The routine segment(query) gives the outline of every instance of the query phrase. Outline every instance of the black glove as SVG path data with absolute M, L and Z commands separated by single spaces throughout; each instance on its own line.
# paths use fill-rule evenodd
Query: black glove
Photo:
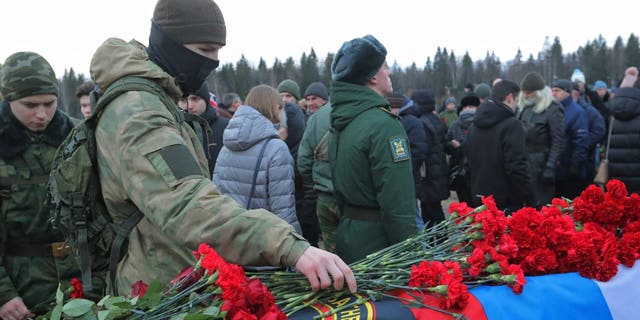
M 545 184 L 553 184 L 555 181 L 555 170 L 556 169 L 547 167 L 547 168 L 544 169 L 542 173 L 542 179 Z

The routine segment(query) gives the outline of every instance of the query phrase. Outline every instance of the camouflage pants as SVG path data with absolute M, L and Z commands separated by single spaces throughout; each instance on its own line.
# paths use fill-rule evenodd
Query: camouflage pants
M 316 211 L 320 227 L 322 233 L 325 250 L 335 253 L 336 251 L 336 229 L 342 215 L 338 211 L 337 203 L 334 197 L 330 194 L 322 192 L 318 192 Z

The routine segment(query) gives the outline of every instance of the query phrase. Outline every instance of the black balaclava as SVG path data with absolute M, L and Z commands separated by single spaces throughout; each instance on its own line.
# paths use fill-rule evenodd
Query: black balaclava
M 158 65 L 165 71 L 175 78 L 176 83 L 181 89 L 184 96 L 188 96 L 189 93 L 198 91 L 203 83 L 212 71 L 218 67 L 220 61 L 211 59 L 194 52 L 170 38 L 159 26 L 152 22 L 149 44 L 147 51 L 151 60 Z

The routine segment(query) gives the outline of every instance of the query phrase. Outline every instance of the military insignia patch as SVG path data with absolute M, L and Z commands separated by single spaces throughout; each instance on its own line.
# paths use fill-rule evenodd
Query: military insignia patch
M 409 160 L 408 148 L 406 139 L 402 138 L 394 138 L 389 141 L 392 157 L 394 162 L 398 162 L 406 160 Z

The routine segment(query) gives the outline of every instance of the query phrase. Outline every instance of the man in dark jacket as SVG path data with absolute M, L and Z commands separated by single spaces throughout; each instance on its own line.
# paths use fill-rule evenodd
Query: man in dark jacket
M 441 205 L 441 201 L 448 198 L 450 194 L 448 187 L 448 169 L 445 152 L 445 138 L 447 131 L 447 127 L 433 111 L 435 110 L 435 101 L 433 93 L 428 90 L 416 90 L 412 95 L 411 99 L 417 104 L 419 117 L 424 124 L 428 148 L 427 157 L 423 164 L 424 168 L 423 172 L 422 183 L 421 210 L 424 223 L 433 225 L 444 220 L 444 213 Z
M 508 80 L 502 80 L 494 85 L 491 97 L 478 107 L 468 138 L 468 142 L 465 148 L 470 170 L 471 191 L 474 196 L 474 207 L 481 204 L 479 196 L 486 196 L 493 195 L 498 207 L 507 213 L 511 213 L 525 206 L 537 206 L 536 200 L 530 177 L 525 146 L 525 133 L 522 125 L 515 116 L 516 104 L 516 99 L 520 89 L 516 83 Z
M 585 183 L 581 189 L 584 189 L 594 180 L 597 163 L 599 164 L 599 145 L 603 142 L 606 135 L 605 122 L 601 114 L 580 92 L 580 88 L 578 84 L 574 82 L 573 86 L 572 95 L 573 100 L 584 109 L 588 120 L 588 136 L 587 159 L 585 167 Z
M 477 109 L 480 103 L 479 97 L 474 93 L 468 93 L 461 101 L 458 111 L 459 118 L 451 124 L 447 133 L 446 140 L 448 146 L 447 149 L 451 155 L 449 167 L 449 188 L 455 191 L 459 202 L 464 202 L 468 204 L 472 203 L 473 198 L 471 194 L 469 182 L 469 177 L 466 171 L 468 166 L 464 153 L 464 146 L 467 141 L 467 137 Z
M 629 193 L 640 193 L 640 187 L 640 82 L 638 79 L 638 69 L 635 67 L 631 67 L 626 70 L 624 78 L 611 103 L 611 112 L 615 120 L 611 129 L 612 134 L 610 142 L 609 159 L 609 171 L 611 179 L 619 179 L 625 183 Z
M 347 262 L 355 262 L 371 253 L 403 240 L 416 233 L 414 187 L 412 182 L 411 152 L 406 134 L 396 115 L 391 112 L 385 97 L 392 93 L 391 72 L 386 63 L 386 48 L 370 34 L 344 43 L 337 53 L 331 66 L 332 82 L 330 93 L 333 108 L 331 115 L 332 136 L 329 145 L 329 156 L 336 199 L 343 214 L 336 232 L 336 253 Z
M 574 101 L 571 94 L 573 86 L 569 80 L 565 79 L 557 79 L 552 86 L 552 94 L 555 100 L 561 103 L 565 110 L 564 124 L 565 126 L 565 136 L 566 142 L 564 151 L 560 158 L 560 163 L 556 175 L 556 191 L 558 197 L 566 197 L 572 199 L 579 195 L 584 188 L 587 181 L 586 172 L 589 129 L 588 118 L 583 108 Z
M 521 82 L 522 92 L 519 97 L 518 103 L 521 108 L 518 117 L 524 127 L 526 139 L 526 147 L 529 157 L 529 169 L 536 196 L 541 205 L 549 204 L 556 195 L 555 180 L 559 159 L 565 147 L 564 109 L 558 102 L 554 101 L 549 88 L 540 74 L 536 72 L 527 73 Z
M 225 117 L 221 117 L 219 113 L 211 105 L 208 85 L 205 81 L 198 91 L 191 94 L 185 99 L 180 99 L 180 106 L 191 114 L 197 115 L 206 120 L 211 130 L 207 136 L 207 139 L 203 139 L 203 146 L 207 157 L 209 169 L 209 177 L 211 178 L 216 162 L 219 153 L 223 146 L 223 133 L 228 124 L 229 120 Z
M 400 121 L 404 128 L 408 137 L 411 150 L 411 159 L 414 181 L 416 200 L 420 200 L 421 190 L 421 177 L 420 170 L 421 164 L 425 161 L 428 150 L 424 125 L 417 116 L 417 109 L 413 101 L 406 96 L 398 93 L 394 93 L 387 98 L 391 107 L 391 111 L 401 117 Z M 419 231 L 424 227 L 424 223 L 418 205 L 416 209 L 417 214 L 416 221 Z

